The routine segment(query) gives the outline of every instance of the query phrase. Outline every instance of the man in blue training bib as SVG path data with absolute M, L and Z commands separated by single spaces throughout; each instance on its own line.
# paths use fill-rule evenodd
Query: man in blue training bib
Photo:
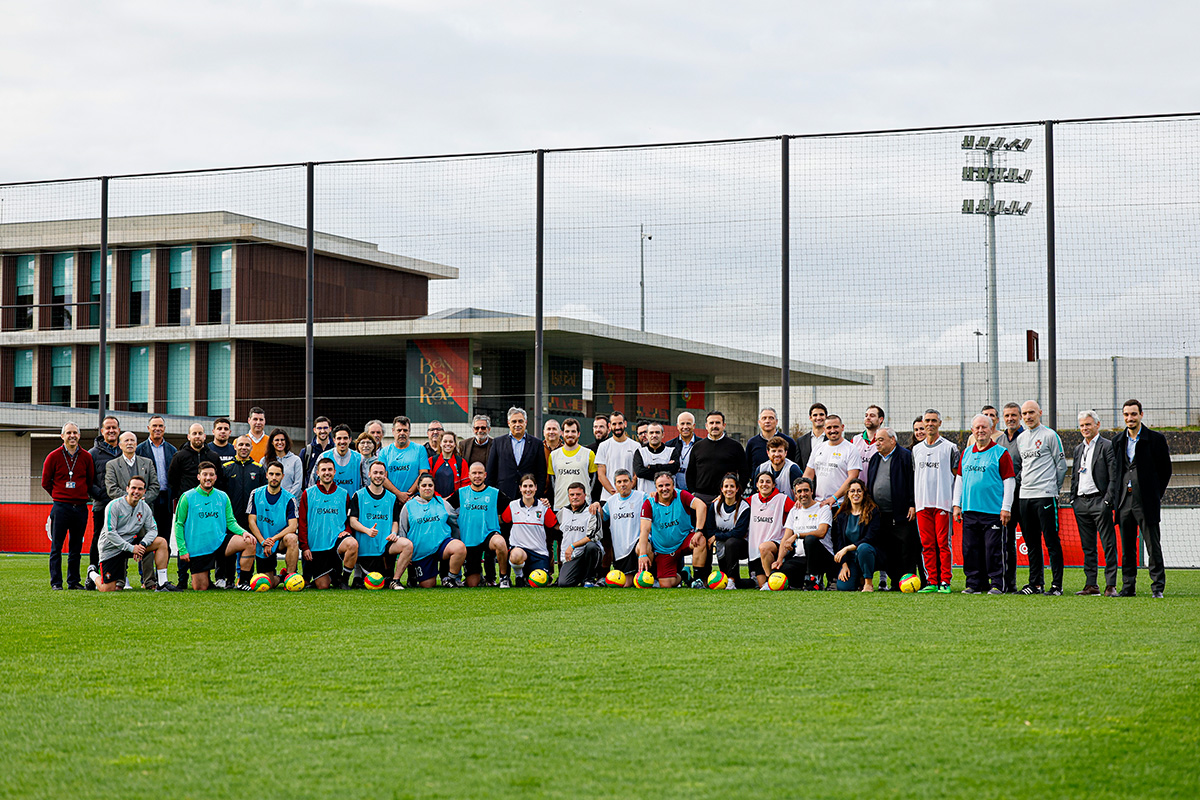
M 1009 522 L 1016 482 L 1013 461 L 1007 449 L 993 441 L 994 424 L 990 417 L 980 413 L 971 420 L 975 444 L 962 455 L 957 466 L 953 492 L 953 518 L 962 524 L 964 573 L 966 578 L 965 594 L 1004 594 L 1009 587 L 1005 586 L 1005 564 L 1004 531 Z

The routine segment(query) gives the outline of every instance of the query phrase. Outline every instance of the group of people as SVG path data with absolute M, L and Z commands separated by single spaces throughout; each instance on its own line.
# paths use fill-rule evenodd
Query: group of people
M 914 421 L 912 449 L 904 447 L 877 404 L 865 410 L 862 433 L 847 440 L 843 420 L 818 402 L 809 407 L 810 430 L 795 439 L 780 430 L 775 410 L 761 409 L 757 433 L 743 446 L 727 434 L 721 411 L 707 413 L 702 437 L 690 411 L 676 418 L 677 437 L 667 440 L 660 421 L 637 422 L 631 436 L 624 414 L 598 415 L 592 422 L 593 444 L 582 445 L 580 419 L 547 420 L 541 439 L 529 432 L 526 411 L 514 407 L 507 412 L 508 435 L 492 438 L 490 418 L 478 414 L 462 442 L 438 421 L 428 424 L 426 445 L 411 441 L 412 421 L 397 415 L 385 445 L 383 421 L 371 420 L 360 434 L 317 417 L 312 438 L 298 453 L 284 429 L 267 430 L 264 410 L 251 408 L 247 434 L 233 438 L 229 419 L 214 420 L 211 441 L 202 424 L 192 424 L 183 449 L 165 442 L 163 418 L 152 416 L 144 442 L 106 416 L 91 451 L 80 448 L 78 426 L 68 423 L 43 468 L 42 485 L 52 495 L 50 586 L 63 589 L 62 549 L 68 547 L 67 587 L 115 591 L 129 585 L 128 560 L 137 561 L 142 586 L 162 591 L 249 588 L 255 572 L 279 586 L 300 573 L 309 588 L 355 589 L 373 572 L 390 579 L 390 587 L 524 586 L 538 569 L 560 586 L 634 585 L 636 575 L 650 572 L 657 586 L 704 588 L 715 565 L 727 576 L 727 588 L 769 588 L 769 575 L 782 572 L 794 588 L 853 591 L 897 590 L 902 576 L 919 573 L 923 592 L 951 592 L 951 520 L 961 523 L 965 594 L 1063 594 L 1063 553 L 1058 534 L 1058 497 L 1068 470 L 1060 438 L 1043 423 L 1036 401 L 982 409 L 962 450 L 941 434 L 942 415 L 931 409 Z M 1153 597 L 1166 589 L 1159 532 L 1159 508 L 1172 469 L 1165 437 L 1143 425 L 1141 403 L 1132 399 L 1124 405 L 1125 429 L 1110 442 L 1099 435 L 1099 418 L 1093 410 L 1078 414 L 1083 441 L 1074 452 L 1070 496 L 1083 544 L 1085 585 L 1077 594 L 1099 594 L 1097 537 L 1105 553 L 1105 596 L 1135 594 L 1139 533 L 1147 547 Z M 1016 530 L 1019 525 L 1028 549 L 1028 582 L 1016 588 Z M 86 580 L 81 582 L 80 565 L 89 498 L 95 528 Z M 168 579 L 171 533 L 177 550 L 177 584 Z M 1123 550 L 1121 589 L 1117 590 L 1117 526 Z M 1046 588 L 1043 543 L 1050 557 L 1051 583 Z

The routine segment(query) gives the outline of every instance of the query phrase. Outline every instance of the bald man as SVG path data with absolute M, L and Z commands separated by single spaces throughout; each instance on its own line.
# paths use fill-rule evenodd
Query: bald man
M 1017 438 L 1017 469 L 1021 477 L 1020 496 L 1020 516 L 1022 532 L 1028 551 L 1029 580 L 1021 594 L 1037 594 L 1062 595 L 1064 559 L 1058 528 L 1058 496 L 1067 472 L 1067 465 L 1061 441 L 1057 433 L 1041 424 L 1042 410 L 1036 401 L 1028 400 L 1021 406 L 1021 416 L 1025 429 Z M 1042 547 L 1043 538 L 1050 558 L 1052 583 L 1049 590 L 1044 589 L 1044 563 Z

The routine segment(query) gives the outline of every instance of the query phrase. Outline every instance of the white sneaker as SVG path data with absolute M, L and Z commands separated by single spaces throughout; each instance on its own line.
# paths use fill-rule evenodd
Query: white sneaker
M 763 584 L 763 585 L 759 587 L 759 591 L 770 591 L 770 586 L 767 584 Z
M 224 578 L 219 578 L 214 581 L 215 588 L 223 590 L 226 589 L 226 581 Z
M 737 587 L 733 579 L 728 579 L 725 589 L 728 590 L 736 590 Z

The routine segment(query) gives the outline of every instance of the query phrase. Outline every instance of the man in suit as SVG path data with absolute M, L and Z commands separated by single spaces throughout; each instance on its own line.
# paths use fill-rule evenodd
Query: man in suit
M 143 500 L 152 510 L 161 491 L 157 470 L 152 459 L 137 454 L 137 435 L 130 430 L 119 435 L 120 454 L 107 462 L 103 481 L 108 499 L 114 500 L 125 496 L 130 480 L 135 476 L 143 479 L 144 491 Z M 156 588 L 157 584 L 154 553 L 149 550 L 140 563 L 141 584 L 145 589 Z M 158 537 L 169 540 L 170 528 L 159 528 Z
M 1161 502 L 1172 473 L 1169 447 L 1163 435 L 1142 425 L 1143 410 L 1140 401 L 1131 398 L 1122 407 L 1126 429 L 1114 438 L 1116 508 L 1121 540 L 1123 586 L 1118 596 L 1135 597 L 1139 554 L 1138 541 L 1139 531 L 1148 554 L 1148 564 L 1153 598 L 1162 599 L 1165 588 L 1165 573 L 1160 536 Z
M 875 435 L 877 450 L 868 463 L 866 484 L 868 493 L 880 510 L 880 540 L 885 543 L 882 565 L 893 580 L 892 589 L 899 590 L 900 579 L 903 575 L 917 572 L 920 564 L 921 547 L 915 522 L 916 514 L 913 480 L 914 469 L 911 451 L 899 446 L 897 433 L 893 428 L 879 427 Z
M 159 491 L 154 501 L 146 501 L 151 508 L 159 531 L 170 533 L 173 528 L 174 497 L 168 487 L 167 477 L 169 466 L 177 452 L 176 448 L 165 440 L 165 424 L 162 416 L 154 416 L 149 419 L 148 430 L 148 438 L 136 447 L 135 454 L 149 459 L 154 463 L 159 482 Z
M 805 468 L 812 452 L 816 445 L 826 440 L 824 433 L 824 427 L 828 411 L 825 405 L 818 403 L 813 403 L 809 411 L 811 430 L 798 438 L 796 442 L 796 455 L 795 462 Z
M 494 440 L 488 455 L 487 472 L 489 485 L 494 486 L 509 497 L 519 497 L 519 482 L 522 475 L 532 474 L 537 482 L 537 497 L 546 497 L 547 466 L 543 441 L 527 433 L 527 415 L 524 409 L 511 407 L 507 416 L 510 433 Z
M 1113 509 L 1116 485 L 1112 479 L 1116 471 L 1116 463 L 1112 443 L 1099 435 L 1100 422 L 1096 411 L 1089 410 L 1078 413 L 1079 428 L 1084 440 L 1074 448 L 1069 497 L 1079 532 L 1084 558 L 1085 587 L 1075 594 L 1082 596 L 1102 594 L 1097 582 L 1098 571 L 1097 534 L 1104 549 L 1106 585 L 1103 596 L 1117 596 L 1116 584 L 1118 564 L 1116 535 L 1113 520 Z

